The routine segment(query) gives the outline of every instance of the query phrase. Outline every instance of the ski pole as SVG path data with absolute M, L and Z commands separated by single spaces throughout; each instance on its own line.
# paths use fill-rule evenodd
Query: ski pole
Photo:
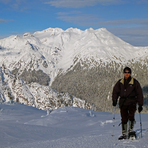
M 140 121 L 140 127 L 141 137 L 142 139 L 142 124 L 141 117 L 141 113 L 139 113 Z
M 116 108 L 114 106 L 113 118 L 113 129 L 112 136 L 114 136 L 114 132 L 115 122 L 115 110 Z

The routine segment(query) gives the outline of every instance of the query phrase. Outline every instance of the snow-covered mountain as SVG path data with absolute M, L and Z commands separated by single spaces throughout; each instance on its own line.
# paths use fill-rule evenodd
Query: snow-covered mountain
M 110 111 L 111 95 L 113 85 L 122 75 L 122 70 L 126 64 L 133 69 L 133 76 L 139 80 L 143 87 L 145 98 L 145 104 L 147 104 L 148 84 L 147 78 L 148 72 L 147 68 L 148 62 L 148 47 L 135 47 L 123 41 L 119 38 L 115 36 L 104 28 L 94 30 L 91 28 L 84 31 L 74 28 L 70 28 L 65 31 L 59 28 L 48 28 L 48 29 L 30 34 L 32 33 L 26 33 L 22 36 L 14 35 L 0 40 L 0 56 L 1 78 L 0 84 L 1 98 L 4 100 L 9 100 L 6 98 L 12 96 L 13 100 L 23 102 L 30 102 L 26 104 L 32 105 L 36 103 L 33 102 L 40 102 L 39 105 L 35 104 L 40 108 L 51 105 L 45 105 L 48 104 L 54 104 L 49 101 L 45 101 L 47 103 L 42 103 L 47 99 L 52 98 L 53 89 L 59 92 L 56 97 L 62 92 L 64 94 L 68 93 L 82 99 L 85 103 L 81 106 L 85 107 L 86 101 L 92 104 L 93 103 L 96 105 L 98 110 Z M 9 70 L 9 76 L 5 76 Z M 6 94 L 5 90 L 9 90 Z M 47 89 L 49 91 L 42 91 Z M 35 91 L 37 96 L 35 98 Z M 41 104 L 44 104 L 42 107 Z
M 42 85 L 38 83 L 34 82 L 27 84 L 21 79 L 12 74 L 11 73 L 10 71 L 3 66 L 2 67 L 0 70 L 1 77 L 0 85 L 0 89 L 1 99 L 0 101 L 5 102 L 9 102 L 14 103 L 12 102 L 17 102 L 38 108 L 44 110 L 53 110 L 61 107 L 68 106 L 73 106 L 77 107 L 90 109 L 94 110 L 95 108 L 95 106 L 85 101 L 68 94 L 69 93 L 60 93 L 54 90 L 49 86 Z

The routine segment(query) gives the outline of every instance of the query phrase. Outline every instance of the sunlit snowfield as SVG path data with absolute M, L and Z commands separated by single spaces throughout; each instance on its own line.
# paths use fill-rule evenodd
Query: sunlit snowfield
M 137 133 L 137 140 L 133 141 L 129 140 L 118 141 L 118 138 L 121 134 L 121 125 L 119 128 L 120 119 L 120 115 L 116 113 L 115 116 L 115 127 L 113 133 L 113 115 L 112 113 L 92 111 L 73 107 L 64 107 L 53 111 L 49 114 L 45 111 L 24 105 L 18 104 L 5 104 L 1 104 L 0 107 L 0 148 L 148 148 L 148 114 L 142 114 L 142 127 L 143 131 L 142 135 L 143 137 L 141 138 L 140 130 L 139 113 L 136 114 L 136 121 L 135 130 Z M 114 136 L 111 135 L 114 134 Z

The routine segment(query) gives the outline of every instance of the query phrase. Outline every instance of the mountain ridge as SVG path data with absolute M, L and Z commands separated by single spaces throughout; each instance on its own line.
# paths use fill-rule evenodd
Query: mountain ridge
M 145 69 L 145 73 L 142 74 L 141 66 L 143 69 L 148 63 L 148 47 L 136 47 L 129 44 L 114 35 L 104 28 L 97 29 L 95 30 L 91 28 L 83 31 L 79 29 L 75 28 L 69 28 L 65 31 L 59 28 L 49 28 L 42 31 L 38 31 L 34 33 L 26 33 L 22 35 L 14 35 L 4 39 L 0 39 L 0 67 L 4 67 L 9 70 L 11 74 L 14 78 L 23 80 L 25 85 L 29 85 L 32 83 L 39 83 L 40 85 L 49 86 L 56 90 L 60 93 L 61 92 L 67 93 L 67 92 L 76 97 L 89 102 L 97 104 L 98 108 L 102 110 L 106 108 L 111 102 L 111 90 L 116 80 L 122 76 L 122 70 L 124 66 L 131 66 L 133 69 L 133 76 L 139 79 L 142 79 L 142 77 L 136 75 L 142 75 L 147 77 L 147 69 Z M 142 87 L 147 88 L 147 81 L 142 81 Z M 100 102 L 105 99 L 104 103 L 102 103 L 104 107 L 100 107 Z M 112 109 L 110 108 L 104 111 L 109 111 Z M 147 97 L 147 90 L 145 96 Z M 109 84 L 109 86 L 105 86 Z

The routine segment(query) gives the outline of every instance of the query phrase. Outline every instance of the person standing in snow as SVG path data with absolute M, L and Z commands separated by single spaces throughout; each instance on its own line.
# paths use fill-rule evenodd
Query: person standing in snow
M 135 120 L 134 116 L 135 116 L 137 102 L 139 106 L 138 108 L 139 114 L 143 109 L 143 95 L 142 90 L 140 84 L 137 80 L 132 77 L 131 76 L 131 70 L 129 67 L 125 67 L 123 71 L 124 74 L 124 78 L 120 79 L 115 85 L 113 89 L 112 96 L 113 106 L 115 106 L 117 105 L 117 101 L 120 96 L 119 103 L 121 117 L 122 129 L 122 137 L 121 135 L 118 139 L 120 140 L 129 138 L 130 133 L 134 132 L 133 131 Z M 128 130 L 128 136 L 127 133 L 127 123 L 129 123 Z

